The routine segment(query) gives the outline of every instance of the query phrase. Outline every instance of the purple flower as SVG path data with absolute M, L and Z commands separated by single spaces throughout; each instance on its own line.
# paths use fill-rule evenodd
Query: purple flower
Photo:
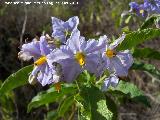
M 160 1 L 158 0 L 144 0 L 144 3 L 139 5 L 139 4 L 135 2 L 131 2 L 129 3 L 131 10 L 130 8 L 130 12 L 137 12 L 135 13 L 139 16 L 142 15 L 144 17 L 148 16 L 146 15 L 150 13 L 150 14 L 153 13 L 160 13 Z
M 139 16 L 147 17 L 145 16 L 147 16 L 147 12 L 146 12 L 143 4 L 141 4 L 139 5 L 138 3 L 134 2 L 130 2 L 129 4 L 130 8 L 130 12 L 134 12 Z
M 85 42 L 85 38 L 80 36 L 80 32 L 77 30 L 76 29 L 68 40 L 66 44 L 61 46 L 60 49 L 55 49 L 48 57 L 48 61 L 52 66 L 52 63 L 56 62 L 60 64 L 61 64 L 62 68 L 63 78 L 64 81 L 70 82 L 72 81 L 85 69 L 94 74 L 99 75 L 98 67 L 99 67 L 99 59 L 98 51 L 105 47 L 107 38 L 106 36 L 101 37 L 99 41 L 93 40 L 94 39 L 86 41 Z
M 144 0 L 144 7 L 146 10 L 147 11 L 150 13 L 160 13 L 160 0 Z
M 107 78 L 106 78 L 103 85 L 102 86 L 102 91 L 106 91 L 109 87 L 109 86 L 116 87 L 118 85 L 119 79 L 116 75 L 112 74 Z
M 130 8 L 130 12 L 137 11 L 139 11 L 139 4 L 135 2 L 130 2 L 129 4 Z
M 73 16 L 75 17 L 71 17 L 68 21 L 65 22 L 57 18 L 53 17 L 52 18 L 52 27 L 53 31 L 52 36 L 53 37 L 57 39 L 58 39 L 58 41 L 62 43 L 66 43 L 66 42 L 68 38 L 68 35 L 69 37 L 76 28 L 77 30 L 77 27 L 79 23 L 79 18 L 77 16 Z
M 106 44 L 106 48 L 103 53 L 102 56 L 104 60 L 105 68 L 107 68 L 110 72 L 115 74 L 119 76 L 127 76 L 128 72 L 128 70 L 131 66 L 133 62 L 133 60 L 132 56 L 129 52 L 129 50 L 126 50 L 117 52 L 115 48 L 124 40 L 125 36 L 123 33 L 122 37 L 119 38 L 112 43 L 107 45 Z
M 33 70 L 30 75 L 29 78 L 29 82 L 32 83 L 34 83 L 36 79 L 37 80 L 44 86 L 53 82 L 58 82 L 59 78 L 59 77 L 56 73 L 54 66 L 51 67 L 53 68 L 50 68 L 47 62 L 47 57 L 46 57 L 54 48 L 49 46 L 45 38 L 45 36 L 41 36 L 40 39 L 40 41 L 33 41 L 29 43 L 23 45 L 21 50 L 19 54 L 19 57 L 24 60 L 30 60 L 32 57 L 34 60 L 34 66 Z

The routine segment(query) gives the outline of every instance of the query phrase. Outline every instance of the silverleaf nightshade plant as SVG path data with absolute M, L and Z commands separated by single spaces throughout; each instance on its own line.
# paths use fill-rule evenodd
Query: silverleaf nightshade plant
M 53 39 L 52 38 L 49 42 L 45 36 L 41 36 L 39 41 L 32 40 L 32 42 L 24 44 L 21 49 L 19 53 L 19 57 L 23 60 L 29 60 L 33 58 L 34 62 L 34 68 L 29 77 L 29 82 L 32 83 L 36 80 L 40 82 L 44 86 L 52 83 L 55 84 L 57 91 L 59 91 L 61 87 L 60 86 L 61 82 L 69 82 L 67 83 L 73 82 L 85 69 L 90 73 L 94 74 L 97 78 L 97 79 L 103 74 L 106 69 L 110 75 L 104 80 L 102 86 L 102 90 L 106 90 L 110 85 L 114 87 L 118 84 L 119 78 L 117 77 L 127 76 L 129 68 L 130 68 L 133 62 L 132 54 L 128 50 L 120 51 L 116 51 L 116 47 L 125 39 L 125 33 L 119 38 L 111 43 L 110 42 L 106 35 L 102 36 L 97 40 L 93 39 L 86 40 L 82 35 L 81 37 L 80 32 L 77 28 L 78 24 L 79 24 L 79 20 L 77 16 L 71 18 L 65 22 L 57 18 L 52 17 L 52 27 L 53 31 L 52 35 Z M 62 43 L 58 48 L 56 45 L 47 44 L 51 41 L 57 41 L 57 38 L 60 43 Z

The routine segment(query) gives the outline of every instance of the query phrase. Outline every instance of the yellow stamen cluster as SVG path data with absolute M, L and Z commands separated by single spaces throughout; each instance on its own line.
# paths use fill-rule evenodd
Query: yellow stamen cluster
M 115 56 L 115 52 L 112 50 L 108 50 L 110 49 L 106 50 L 106 56 L 110 58 L 114 57 Z
M 57 83 L 55 83 L 54 86 L 57 92 L 58 92 L 58 94 L 61 89 L 61 83 L 59 82 Z
M 141 9 L 139 12 L 140 12 L 140 14 L 144 13 L 144 10 Z
M 36 61 L 33 63 L 37 66 L 44 64 L 46 61 L 46 56 L 43 56 L 41 57 Z
M 85 57 L 84 53 L 80 52 L 77 52 L 75 56 L 76 61 L 81 65 L 79 66 L 83 66 L 85 63 Z

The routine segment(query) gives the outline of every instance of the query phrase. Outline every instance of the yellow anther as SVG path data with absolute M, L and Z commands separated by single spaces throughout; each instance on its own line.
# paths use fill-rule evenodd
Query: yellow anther
M 115 56 L 115 52 L 112 50 L 106 50 L 106 56 L 110 58 L 111 58 Z
M 43 56 L 41 57 L 36 61 L 33 63 L 37 66 L 44 64 L 46 61 L 46 56 Z
M 61 83 L 59 82 L 57 83 L 55 83 L 54 86 L 57 92 L 58 92 L 58 94 L 61 89 Z
M 81 52 L 77 52 L 75 55 L 75 56 L 76 61 L 81 65 L 79 66 L 83 66 L 85 63 L 85 57 L 84 53 Z
M 139 12 L 141 13 L 139 14 L 143 14 L 144 12 L 144 10 L 142 8 Z

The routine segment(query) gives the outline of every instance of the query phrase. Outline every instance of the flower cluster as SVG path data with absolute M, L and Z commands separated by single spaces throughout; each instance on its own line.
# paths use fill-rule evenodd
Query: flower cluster
M 48 84 L 54 83 L 59 91 L 61 81 L 67 82 L 71 82 L 75 80 L 79 74 L 86 70 L 91 73 L 95 74 L 97 78 L 101 76 L 107 69 L 110 74 L 110 76 L 105 79 L 102 89 L 106 90 L 110 85 L 114 87 L 118 84 L 119 76 L 127 76 L 128 70 L 131 66 L 133 62 L 132 56 L 128 50 L 120 51 L 116 51 L 116 47 L 125 39 L 125 34 L 122 34 L 122 36 L 116 40 L 112 42 L 108 39 L 106 35 L 100 36 L 98 40 L 92 39 L 87 40 L 82 35 L 81 37 L 80 32 L 77 28 L 79 21 L 77 16 L 71 18 L 65 22 L 57 18 L 52 17 L 52 24 L 53 30 L 52 37 L 46 36 L 41 36 L 39 42 L 38 40 L 34 40 L 31 42 L 23 45 L 19 54 L 19 57 L 24 60 L 29 60 L 33 58 L 34 62 L 34 68 L 32 72 L 29 77 L 29 82 L 32 83 L 36 80 L 40 82 L 44 86 Z
M 143 15 L 141 16 L 145 17 L 149 14 L 156 13 L 160 13 L 160 0 L 144 0 L 143 4 L 139 4 L 135 2 L 131 2 L 129 3 L 131 10 L 130 8 L 130 12 L 135 12 L 138 16 Z

